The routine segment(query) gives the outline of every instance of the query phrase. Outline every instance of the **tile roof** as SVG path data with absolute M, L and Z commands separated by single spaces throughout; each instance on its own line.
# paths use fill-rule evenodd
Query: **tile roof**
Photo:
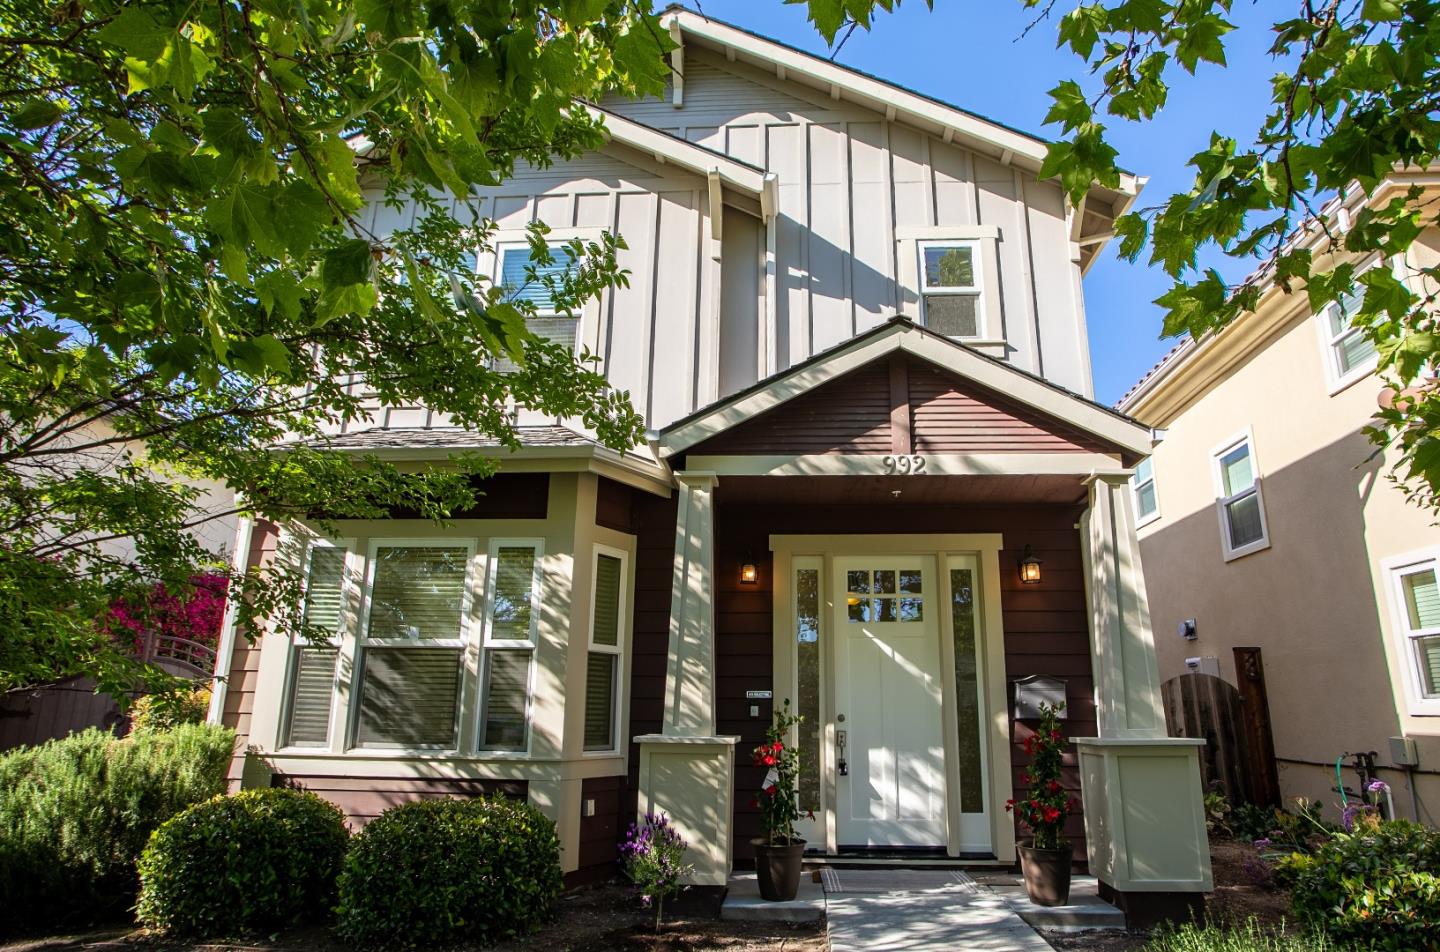
M 456 428 L 373 428 L 306 441 L 306 445 L 322 449 L 345 450 L 441 449 L 465 450 L 503 447 L 503 443 L 493 436 Z M 593 440 L 564 426 L 525 426 L 515 428 L 521 447 L 581 447 L 599 445 Z

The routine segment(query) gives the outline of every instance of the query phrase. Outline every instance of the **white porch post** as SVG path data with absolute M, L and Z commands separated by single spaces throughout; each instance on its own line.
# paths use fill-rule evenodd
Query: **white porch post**
M 1091 613 L 1091 644 L 1099 737 L 1077 739 L 1090 870 L 1131 915 L 1132 924 L 1192 906 L 1212 885 L 1198 756 L 1200 740 L 1167 737 L 1160 692 L 1160 679 L 1139 554 L 1128 474 L 1103 474 L 1089 477 L 1089 508 L 1080 521 L 1086 590 Z
M 717 481 L 713 472 L 678 472 L 678 503 L 664 712 L 661 733 L 635 737 L 640 749 L 639 813 L 666 813 L 689 846 L 686 859 L 695 867 L 694 885 L 724 886 L 731 867 L 731 829 L 734 746 L 738 738 L 715 736 L 713 491 Z

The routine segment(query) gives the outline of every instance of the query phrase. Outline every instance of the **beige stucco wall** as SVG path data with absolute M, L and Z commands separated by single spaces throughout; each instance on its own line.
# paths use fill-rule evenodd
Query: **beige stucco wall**
M 1377 750 L 1380 764 L 1390 764 L 1387 738 L 1404 733 L 1419 745 L 1421 818 L 1433 823 L 1440 814 L 1440 717 L 1411 715 L 1406 705 L 1403 660 L 1395 636 L 1384 561 L 1440 543 L 1435 517 L 1412 506 L 1389 478 L 1393 454 L 1378 458 L 1363 431 L 1373 413 L 1382 383 L 1373 373 L 1332 394 L 1317 326 L 1301 294 L 1295 294 L 1244 320 L 1265 329 L 1232 367 L 1216 372 L 1213 348 L 1203 348 L 1164 384 L 1177 392 L 1194 385 L 1197 393 L 1185 406 L 1160 412 L 1158 400 L 1131 408 L 1147 423 L 1168 431 L 1153 453 L 1160 516 L 1139 530 L 1162 679 L 1183 674 L 1187 657 L 1216 656 L 1224 679 L 1235 682 L 1234 646 L 1261 646 L 1283 795 L 1319 798 L 1334 812 L 1334 759 L 1345 752 Z M 1271 546 L 1227 563 L 1222 554 L 1212 454 L 1249 427 Z M 1412 815 L 1410 791 L 1403 773 L 1385 770 L 1400 815 Z M 1199 637 L 1187 642 L 1176 631 L 1181 621 L 1194 618 Z M 1347 763 L 1346 784 L 1356 785 Z

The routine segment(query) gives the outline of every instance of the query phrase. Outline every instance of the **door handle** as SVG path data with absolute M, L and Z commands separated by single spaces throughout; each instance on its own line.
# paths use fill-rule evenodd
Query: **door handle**
M 848 776 L 848 764 L 846 758 L 847 730 L 837 730 L 836 735 L 837 759 L 837 776 Z M 843 720 L 843 714 L 840 719 Z

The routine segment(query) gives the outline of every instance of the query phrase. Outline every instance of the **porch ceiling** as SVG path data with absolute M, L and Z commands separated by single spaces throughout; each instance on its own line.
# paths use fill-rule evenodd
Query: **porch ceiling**
M 722 477 L 716 487 L 717 501 L 778 505 L 924 505 L 1077 504 L 1086 501 L 1087 491 L 1080 475 L 922 476 L 750 476 Z

